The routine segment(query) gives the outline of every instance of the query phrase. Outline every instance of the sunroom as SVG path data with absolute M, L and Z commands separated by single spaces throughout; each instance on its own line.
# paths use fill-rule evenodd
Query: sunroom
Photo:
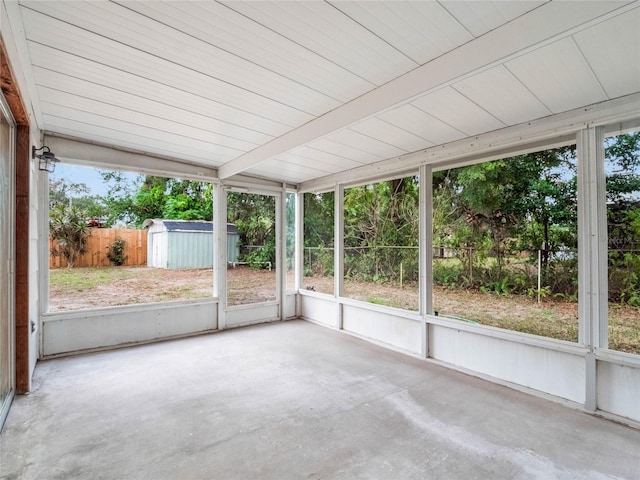
M 570 2 L 438 2 L 81 2 L 5 0 L 1 5 L 2 73 L 1 249 L 0 300 L 0 424 L 5 422 L 15 395 L 29 393 L 38 361 L 299 318 L 419 359 L 536 395 L 637 428 L 640 422 L 640 351 L 624 339 L 640 338 L 640 319 L 633 295 L 637 271 L 633 221 L 612 231 L 611 202 L 625 203 L 631 216 L 640 188 L 619 189 L 622 176 L 635 186 L 640 152 L 615 150 L 640 132 L 640 3 L 636 1 Z M 231 198 L 259 196 L 272 207 L 274 238 L 271 293 L 265 301 L 231 301 L 234 270 L 228 266 L 227 231 L 213 228 L 214 264 L 208 298 L 57 312 L 49 309 L 49 181 L 38 157 L 47 150 L 62 164 L 193 180 L 212 185 L 213 225 L 228 224 Z M 543 304 L 564 301 L 569 332 L 555 333 L 545 323 Z M 516 325 L 520 308 L 539 311 L 540 330 Z M 389 237 L 365 241 L 365 234 L 383 231 L 381 212 L 399 212 L 386 227 Z M 630 328 L 614 335 L 617 307 L 623 303 Z M 394 301 L 388 283 L 397 284 L 409 300 Z M 490 302 L 481 315 L 474 311 L 480 294 Z M 515 305 L 504 301 L 516 293 L 527 299 Z M 312 232 L 308 222 L 322 218 Z

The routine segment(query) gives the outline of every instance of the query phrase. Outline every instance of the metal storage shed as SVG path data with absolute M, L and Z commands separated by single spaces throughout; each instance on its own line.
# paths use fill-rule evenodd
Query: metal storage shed
M 169 269 L 213 268 L 213 222 L 207 221 L 167 220 L 161 219 L 148 219 L 142 224 L 148 228 L 147 266 Z M 238 262 L 239 248 L 239 233 L 236 225 L 227 223 L 227 262 L 232 263 Z

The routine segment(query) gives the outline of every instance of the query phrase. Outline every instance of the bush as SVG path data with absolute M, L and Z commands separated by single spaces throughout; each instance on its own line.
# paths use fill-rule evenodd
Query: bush
M 470 285 L 464 285 L 461 283 L 462 271 L 462 264 L 456 259 L 435 260 L 433 267 L 433 280 L 434 284 L 452 288 L 459 287 L 467 287 Z
M 87 250 L 87 239 L 92 234 L 88 226 L 86 213 L 76 207 L 69 207 L 62 204 L 54 207 L 50 210 L 49 217 L 49 228 L 51 237 L 57 241 L 57 247 L 52 248 L 51 253 L 52 256 L 62 256 L 67 262 L 67 268 L 73 268 L 76 262 Z
M 114 242 L 110 245 L 107 253 L 107 257 L 114 265 L 119 266 L 123 265 L 127 259 L 127 255 L 125 253 L 126 241 L 119 236 L 114 239 Z
M 270 269 L 275 267 L 275 235 L 266 240 L 264 245 L 252 251 L 245 256 L 245 260 L 253 269 Z
M 330 247 L 319 246 L 314 248 L 310 247 L 305 247 L 304 268 L 304 276 L 333 276 L 334 272 L 334 249 Z
M 632 253 L 627 253 L 611 252 L 609 258 L 609 276 L 608 280 L 609 286 L 609 299 L 612 301 L 618 301 L 622 304 L 627 303 L 632 306 L 636 307 L 640 307 L 640 256 Z

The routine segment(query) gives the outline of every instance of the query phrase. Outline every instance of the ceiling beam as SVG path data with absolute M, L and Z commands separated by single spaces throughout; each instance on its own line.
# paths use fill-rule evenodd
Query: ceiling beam
M 267 143 L 220 166 L 218 172 L 221 179 L 243 172 L 264 161 L 403 103 L 407 102 L 425 93 L 502 62 L 552 40 L 569 35 L 576 29 L 625 6 L 625 3 L 611 2 L 550 2 L 484 35 L 351 101 Z
M 184 163 L 177 159 L 164 158 L 149 154 L 129 151 L 110 146 L 106 146 L 84 141 L 45 134 L 44 144 L 50 148 L 61 161 L 68 161 L 73 164 L 95 168 L 116 169 L 160 176 L 175 177 L 200 181 L 217 181 L 217 169 Z

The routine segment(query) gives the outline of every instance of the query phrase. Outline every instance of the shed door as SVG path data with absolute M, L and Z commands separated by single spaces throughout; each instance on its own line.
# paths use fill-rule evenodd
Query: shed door
M 153 258 L 153 266 L 161 268 L 167 268 L 167 232 L 158 232 L 152 234 Z

